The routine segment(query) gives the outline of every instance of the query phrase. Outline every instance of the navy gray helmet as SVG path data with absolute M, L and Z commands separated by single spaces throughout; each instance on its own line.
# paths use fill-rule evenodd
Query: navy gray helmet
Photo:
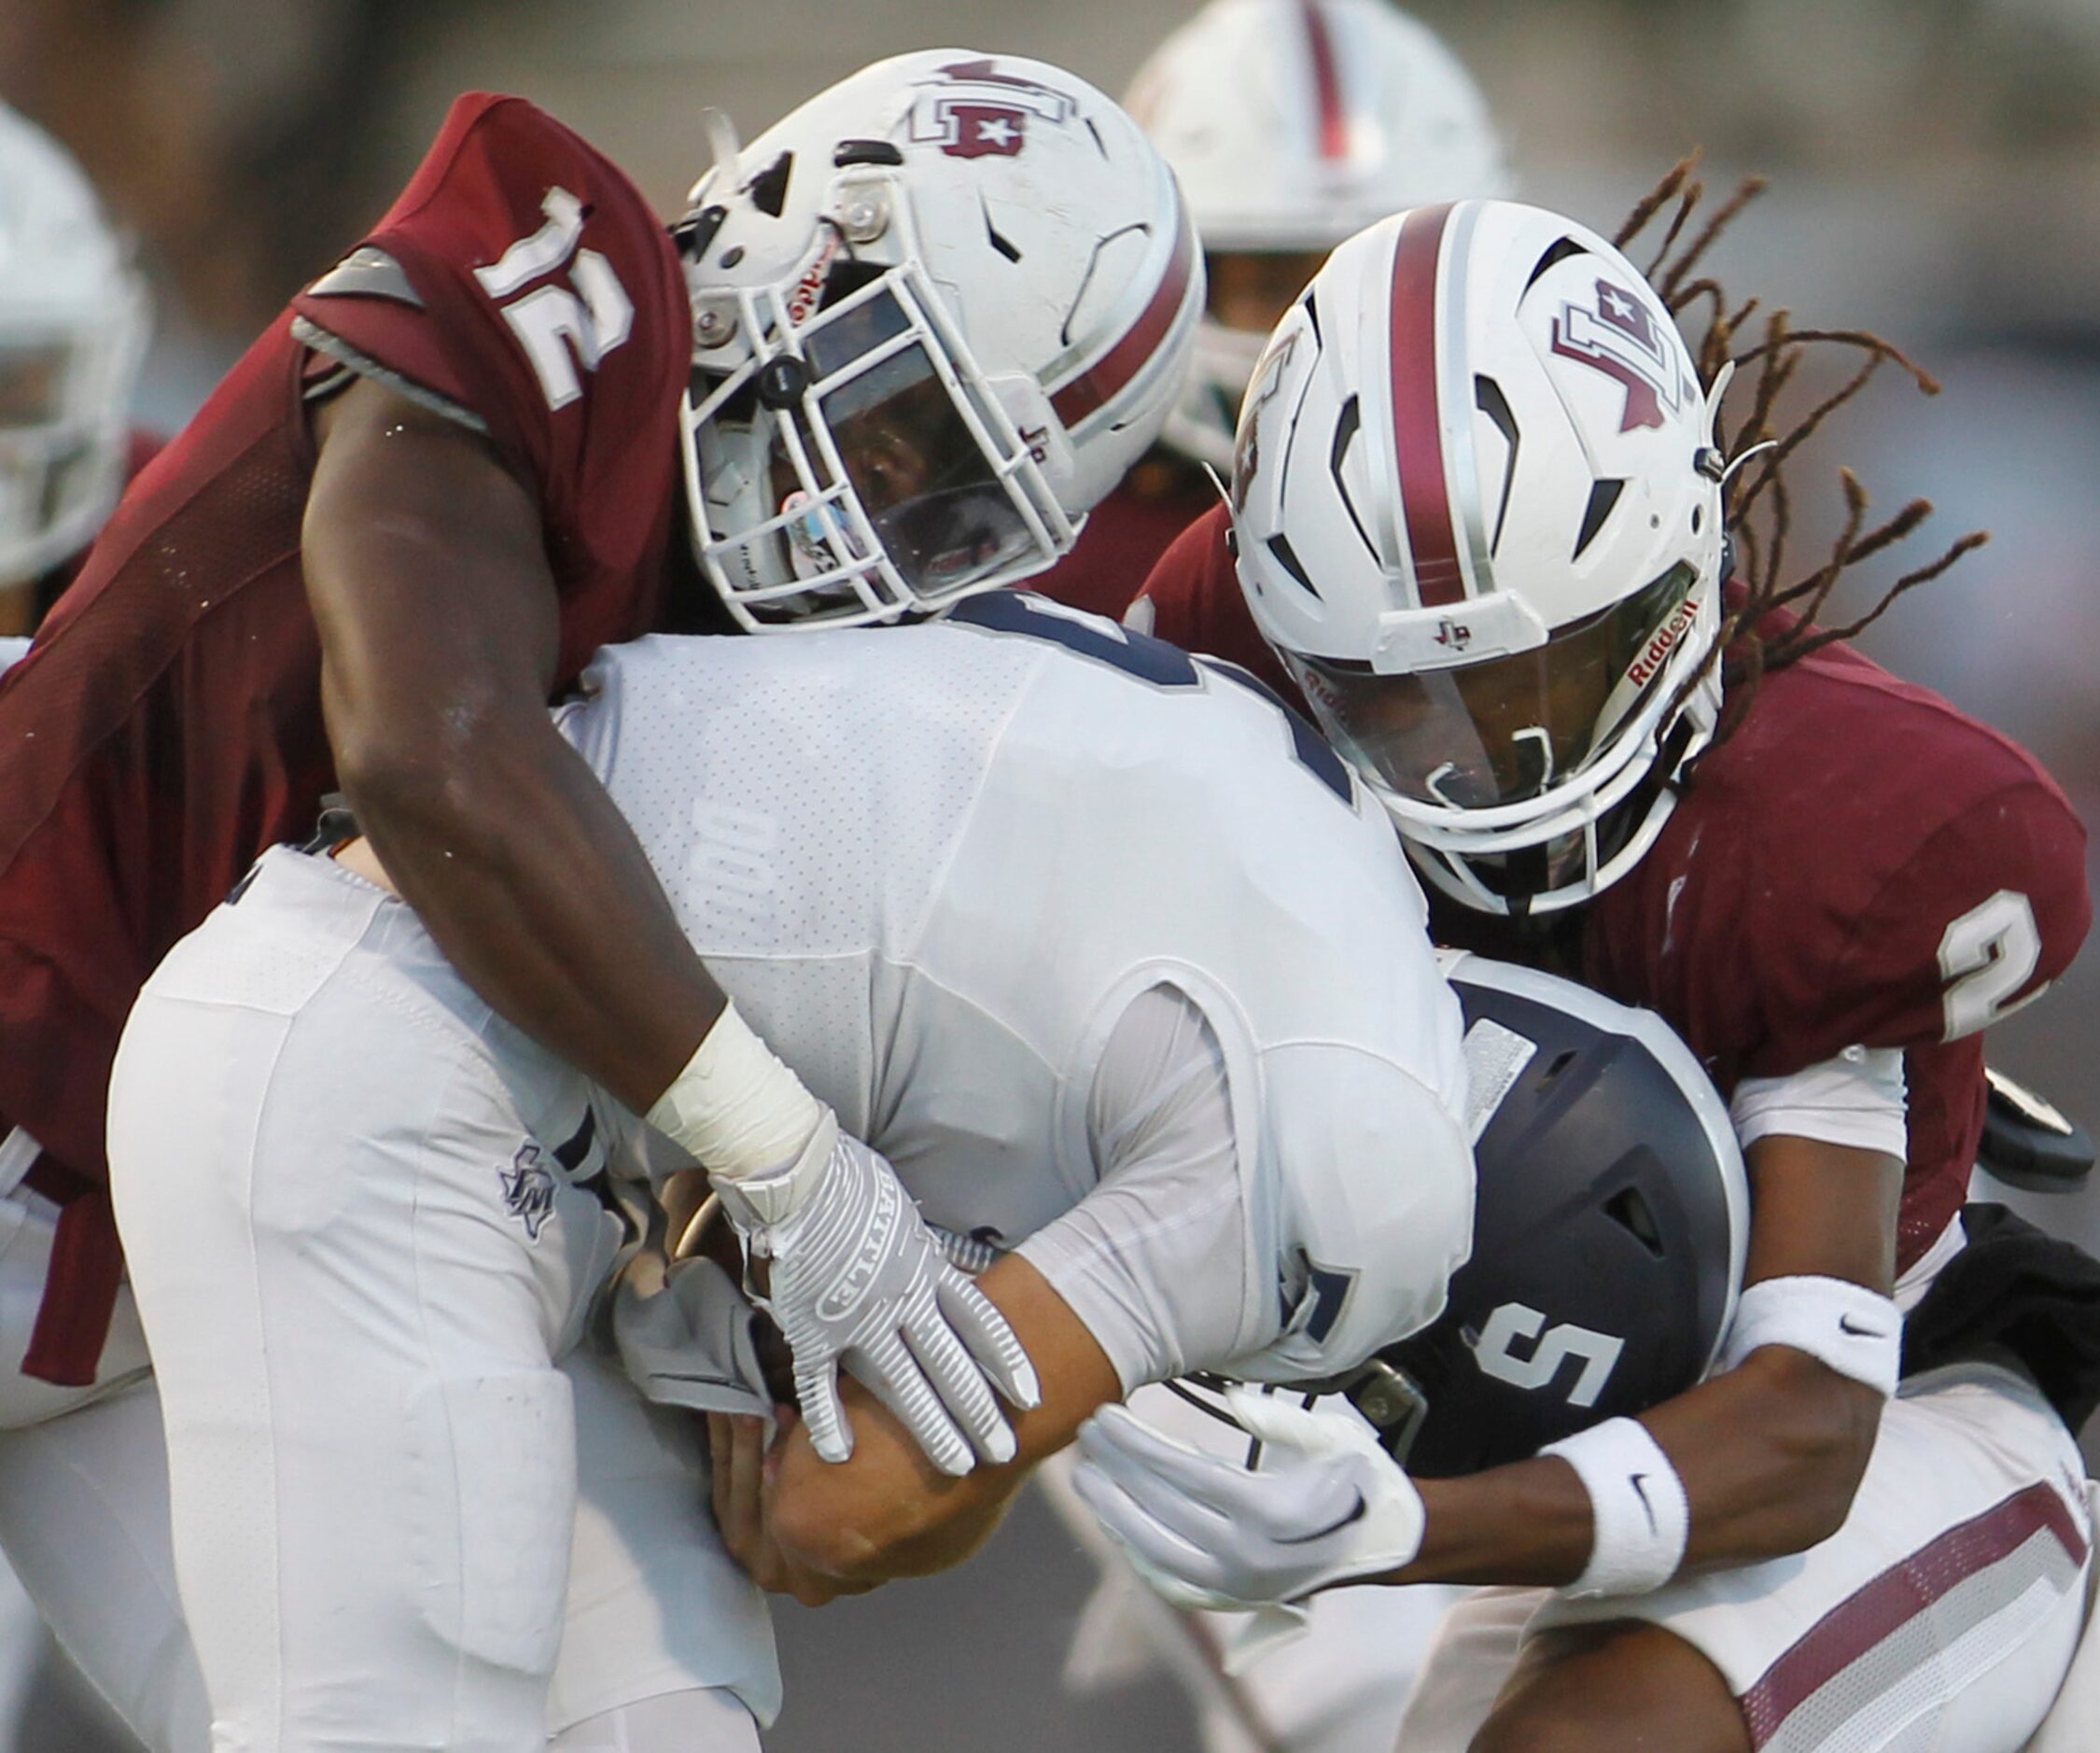
M 1692 1387 L 1706 1372 L 1732 1317 L 1747 1245 L 1746 1175 L 1726 1107 L 1688 1047 L 1657 1017 L 1536 971 L 1461 955 L 1447 965 L 1463 1008 L 1478 1184 L 1473 1256 L 1452 1280 L 1445 1313 L 1429 1327 L 1382 1351 L 1341 1387 L 1413 1475 L 1444 1478 L 1530 1457 L 1541 1447 L 1611 1417 L 1631 1415 Z

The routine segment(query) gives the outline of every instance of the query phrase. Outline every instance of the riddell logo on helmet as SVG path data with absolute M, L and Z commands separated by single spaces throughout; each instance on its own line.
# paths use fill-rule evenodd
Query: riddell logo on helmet
M 1644 686 L 1659 671 L 1663 663 L 1696 618 L 1699 609 L 1698 597 L 1688 596 L 1652 638 L 1646 647 L 1627 671 L 1627 680 L 1638 686 Z
M 788 319 L 791 326 L 800 328 L 819 307 L 828 277 L 829 269 L 840 247 L 838 233 L 827 228 L 815 256 L 800 275 L 786 302 Z
M 1061 125 L 1076 112 L 1076 101 L 1069 95 L 1027 78 L 997 73 L 993 60 L 954 63 L 941 70 L 938 83 L 925 85 L 913 111 L 911 138 L 918 144 L 937 144 L 946 156 L 968 159 L 989 156 L 1017 156 L 1024 150 L 1029 117 Z

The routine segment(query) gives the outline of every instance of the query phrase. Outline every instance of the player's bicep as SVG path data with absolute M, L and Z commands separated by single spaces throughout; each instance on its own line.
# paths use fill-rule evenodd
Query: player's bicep
M 330 400 L 315 415 L 318 456 L 301 535 L 306 586 L 321 638 L 331 731 L 348 738 L 429 716 L 457 722 L 499 703 L 538 707 L 550 685 L 558 649 L 558 598 L 543 546 L 539 511 L 531 494 L 500 462 L 485 438 L 371 380 L 359 379 Z
M 1904 1168 L 1901 1157 L 1887 1151 L 1841 1144 L 1777 1132 L 1753 1141 L 1745 1152 L 1753 1212 L 1745 1282 L 1793 1276 L 1839 1278 L 1887 1296 L 1893 1288 L 1897 1218 Z

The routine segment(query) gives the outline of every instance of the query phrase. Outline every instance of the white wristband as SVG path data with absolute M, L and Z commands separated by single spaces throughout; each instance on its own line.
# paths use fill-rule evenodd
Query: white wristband
M 1743 1290 L 1715 1369 L 1717 1373 L 1737 1367 L 1754 1351 L 1771 1344 L 1785 1346 L 1809 1354 L 1838 1373 L 1887 1397 L 1894 1394 L 1900 1373 L 1903 1317 L 1893 1300 L 1857 1283 L 1825 1276 L 1792 1276 L 1765 1280 Z
M 675 1141 L 719 1181 L 734 1182 L 776 1171 L 798 1159 L 828 1112 L 743 1021 L 732 1001 L 724 1009 L 686 1065 L 645 1116 L 649 1124 Z
M 1593 1522 L 1591 1554 L 1582 1574 L 1560 1592 L 1573 1597 L 1648 1593 L 1672 1579 L 1682 1562 L 1689 1532 L 1689 1507 L 1681 1480 L 1669 1457 L 1645 1426 L 1630 1417 L 1606 1421 L 1541 1451 L 1541 1456 L 1557 1456 L 1575 1469 L 1590 1499 Z

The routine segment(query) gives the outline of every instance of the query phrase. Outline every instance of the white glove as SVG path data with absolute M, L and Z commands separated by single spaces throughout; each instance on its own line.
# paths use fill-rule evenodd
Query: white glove
M 753 1299 L 770 1311 L 791 1350 L 802 1417 L 819 1458 L 841 1463 L 850 1455 L 854 1439 L 835 1386 L 841 1362 L 876 1395 L 943 1472 L 960 1477 L 974 1466 L 973 1451 L 994 1463 L 1013 1459 L 1016 1443 L 991 1390 L 1024 1410 L 1041 1400 L 1036 1373 L 1005 1319 L 970 1281 L 948 1263 L 885 1157 L 841 1130 L 830 1110 L 797 1160 L 777 1174 L 715 1182 L 722 1206 L 750 1255 L 771 1259 L 768 1294 Z
M 1171 1605 L 1194 1610 L 1243 1610 L 1293 1601 L 1326 1585 L 1398 1569 L 1417 1557 L 1425 1530 L 1420 1494 L 1365 1425 L 1340 1413 L 1312 1411 L 1236 1386 L 1225 1396 L 1234 1415 L 1265 1446 L 1259 1471 L 1199 1452 L 1153 1429 L 1122 1406 L 1105 1407 L 1081 1427 L 1074 1487 L 1142 1578 Z
M 613 1336 L 624 1370 L 645 1397 L 655 1403 L 695 1410 L 772 1417 L 774 1400 L 766 1386 L 752 1331 L 754 1310 L 726 1271 L 710 1259 L 695 1258 L 673 1263 L 656 1293 L 644 1296 L 630 1274 L 620 1280 L 612 1303 Z

